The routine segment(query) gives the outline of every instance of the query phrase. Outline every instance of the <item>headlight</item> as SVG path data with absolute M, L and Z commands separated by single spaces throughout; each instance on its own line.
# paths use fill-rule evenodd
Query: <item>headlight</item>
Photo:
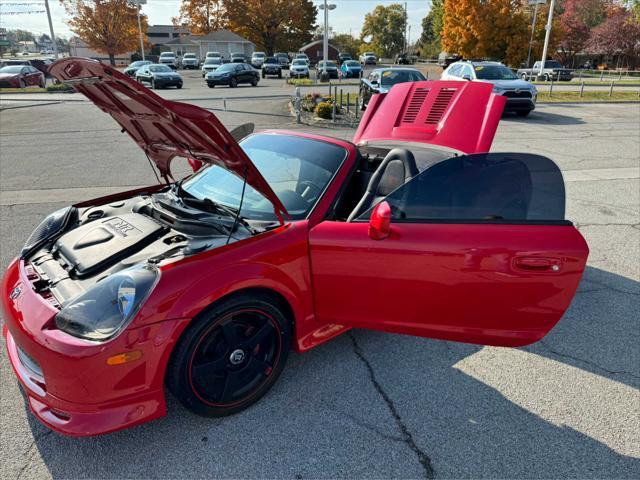
M 64 305 L 55 318 L 55 324 L 58 329 L 76 337 L 102 342 L 109 340 L 115 336 L 126 327 L 136 314 L 159 280 L 160 272 L 156 267 L 149 265 L 139 265 L 109 276 L 100 281 L 91 288 Z
M 20 257 L 24 258 L 41 246 L 47 241 L 62 231 L 66 227 L 76 211 L 74 207 L 66 207 L 52 213 L 43 220 L 30 235 L 21 251 Z

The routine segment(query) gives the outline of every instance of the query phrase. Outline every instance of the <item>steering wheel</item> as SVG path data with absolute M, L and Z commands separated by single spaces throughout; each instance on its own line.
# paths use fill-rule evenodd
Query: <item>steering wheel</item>
M 296 190 L 304 200 L 308 201 L 317 198 L 321 194 L 322 188 L 316 185 L 312 182 L 308 180 L 303 180 L 298 183 Z

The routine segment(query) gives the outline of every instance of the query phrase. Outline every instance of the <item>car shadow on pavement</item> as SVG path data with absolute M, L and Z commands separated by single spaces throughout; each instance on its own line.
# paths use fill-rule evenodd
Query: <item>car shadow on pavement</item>
M 176 477 L 361 478 L 506 478 L 570 477 L 575 478 L 637 478 L 640 470 L 637 454 L 637 432 L 633 431 L 635 408 L 628 394 L 638 387 L 638 282 L 595 268 L 588 268 L 570 310 L 544 341 L 521 349 L 493 348 L 366 331 L 352 331 L 304 355 L 292 355 L 281 379 L 264 399 L 246 411 L 232 417 L 209 419 L 190 414 L 168 395 L 168 417 L 146 425 L 100 437 L 76 440 L 51 433 L 29 414 L 29 421 L 36 447 L 52 478 Z
M 506 121 L 527 124 L 537 124 L 562 125 L 574 125 L 585 124 L 586 122 L 576 115 L 564 115 L 548 112 L 543 109 L 538 108 L 532 112 L 526 117 L 517 116 L 516 114 L 506 113 L 502 116 L 501 121 Z

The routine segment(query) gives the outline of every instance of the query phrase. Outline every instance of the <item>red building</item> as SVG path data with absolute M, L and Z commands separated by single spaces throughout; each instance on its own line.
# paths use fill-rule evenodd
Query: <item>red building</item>
M 299 53 L 305 53 L 309 58 L 311 63 L 315 64 L 323 59 L 323 40 L 318 40 L 302 46 L 299 50 Z M 328 60 L 337 60 L 339 52 L 340 51 L 329 43 L 328 48 Z

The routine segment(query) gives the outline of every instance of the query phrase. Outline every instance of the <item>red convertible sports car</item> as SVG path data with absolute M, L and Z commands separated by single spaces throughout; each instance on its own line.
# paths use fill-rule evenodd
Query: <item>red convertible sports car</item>
M 292 131 L 266 131 L 245 136 L 229 133 L 211 112 L 195 106 L 165 100 L 112 68 L 88 59 L 69 58 L 56 62 L 49 71 L 61 81 L 70 83 L 116 121 L 154 163 L 165 183 L 76 204 L 50 214 L 33 232 L 3 278 L 1 292 L 6 343 L 11 363 L 35 415 L 50 428 L 69 435 L 95 435 L 143 423 L 165 415 L 164 385 L 188 408 L 201 415 L 219 416 L 241 411 L 264 395 L 280 375 L 290 350 L 304 352 L 355 327 L 486 345 L 521 346 L 542 339 L 559 320 L 573 299 L 587 260 L 588 247 L 580 234 L 565 217 L 565 192 L 561 172 L 551 160 L 534 154 L 488 153 L 504 106 L 504 97 L 493 95 L 491 85 L 473 82 L 424 81 L 397 85 L 387 93 L 372 97 L 353 142 Z M 169 166 L 175 157 L 187 158 L 197 171 L 185 179 L 174 181 Z

